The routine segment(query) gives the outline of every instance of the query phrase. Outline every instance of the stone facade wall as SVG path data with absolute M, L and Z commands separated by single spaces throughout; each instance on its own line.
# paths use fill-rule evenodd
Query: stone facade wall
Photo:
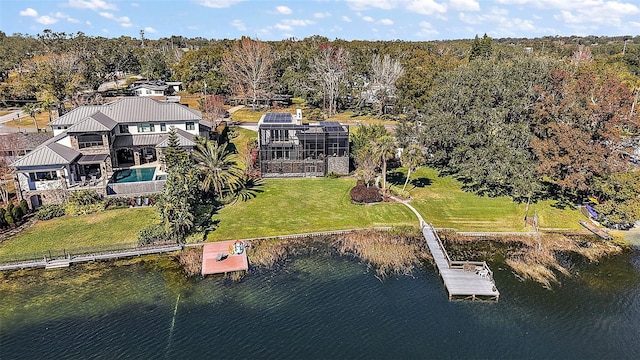
M 341 175 L 347 175 L 349 172 L 349 157 L 344 156 L 340 157 L 327 157 L 327 173 L 333 173 Z

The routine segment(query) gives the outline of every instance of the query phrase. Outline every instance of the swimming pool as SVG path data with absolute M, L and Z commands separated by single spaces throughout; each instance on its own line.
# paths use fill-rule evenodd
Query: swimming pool
M 146 167 L 148 168 L 143 168 L 120 170 L 116 171 L 113 175 L 111 181 L 114 183 L 120 183 L 141 182 L 154 180 L 154 176 L 156 168 L 154 167 Z

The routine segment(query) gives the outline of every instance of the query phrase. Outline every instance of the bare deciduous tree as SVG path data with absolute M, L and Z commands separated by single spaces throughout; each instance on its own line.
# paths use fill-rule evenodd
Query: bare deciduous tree
M 342 90 L 342 86 L 346 79 L 349 69 L 348 63 L 349 53 L 342 48 L 336 48 L 328 44 L 320 46 L 319 54 L 311 60 L 310 64 L 311 72 L 309 76 L 317 85 L 321 86 L 321 90 L 326 103 L 328 103 L 327 115 L 330 117 L 336 113 L 337 103 L 337 99 Z M 327 107 L 325 103 L 324 107 Z
M 404 71 L 403 67 L 398 60 L 393 59 L 387 54 L 382 59 L 379 55 L 375 54 L 372 59 L 371 67 L 372 69 L 372 77 L 370 85 L 369 83 L 370 90 L 375 96 L 379 103 L 379 113 L 382 114 L 386 103 L 389 99 L 395 97 L 396 81 L 403 75 Z
M 202 112 L 203 119 L 207 121 L 214 131 L 215 131 L 220 123 L 221 123 L 226 111 L 224 107 L 224 100 L 223 96 L 219 95 L 207 95 L 202 101 L 200 105 L 200 109 Z
M 266 43 L 254 40 L 248 37 L 243 37 L 240 41 L 236 42 L 231 50 L 224 55 L 222 61 L 222 68 L 228 79 L 236 95 L 245 94 L 252 98 L 252 106 L 255 111 L 257 103 L 257 98 L 267 94 L 271 87 L 274 74 L 274 63 L 275 59 L 272 48 Z

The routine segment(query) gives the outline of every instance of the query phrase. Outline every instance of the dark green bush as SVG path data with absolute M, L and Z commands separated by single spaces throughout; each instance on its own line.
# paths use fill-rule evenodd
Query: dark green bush
M 65 205 L 65 210 L 68 215 L 81 215 L 93 213 L 101 211 L 105 209 L 105 203 L 102 196 L 93 190 L 78 190 L 71 193 L 67 202 Z
M 19 222 L 23 218 L 24 214 L 21 208 L 22 207 L 16 206 L 12 208 L 12 215 L 15 222 Z
M 165 231 L 161 224 L 156 224 L 148 226 L 147 228 L 141 230 L 138 235 L 138 242 L 140 246 L 156 244 L 157 243 L 163 243 L 169 240 Z
M 8 224 L 5 219 L 5 215 L 6 211 L 4 208 L 0 208 L 0 228 L 4 228 L 9 225 Z
M 53 204 L 45 205 L 39 208 L 35 216 L 39 220 L 49 220 L 54 218 L 61 217 L 65 215 L 65 210 L 61 205 Z
M 19 206 L 21 209 L 23 213 L 23 216 L 29 213 L 30 211 L 27 201 L 24 199 L 20 201 Z

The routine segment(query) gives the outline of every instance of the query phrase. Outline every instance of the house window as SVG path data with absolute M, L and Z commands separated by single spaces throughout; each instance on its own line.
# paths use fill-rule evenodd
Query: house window
M 33 182 L 38 181 L 44 181 L 57 180 L 58 176 L 56 171 L 47 171 L 43 172 L 39 172 L 29 173 L 30 180 Z
M 160 126 L 160 130 L 161 132 L 165 132 L 166 130 L 166 123 L 161 123 Z
M 84 135 L 79 135 L 77 139 L 78 141 L 78 146 L 80 149 L 84 148 L 99 147 L 104 145 L 103 142 L 102 136 L 98 134 L 82 134 Z
M 187 122 L 185 123 L 186 129 L 187 130 L 195 130 L 195 123 L 193 122 Z
M 128 125 L 119 125 L 119 131 L 122 135 L 123 134 L 129 133 L 129 129 Z
M 289 139 L 289 131 L 287 130 L 271 130 L 271 141 L 288 141 Z
M 152 124 L 146 123 L 148 124 L 139 124 L 138 127 L 138 132 L 141 133 L 150 132 L 154 132 L 155 130 L 154 125 Z

